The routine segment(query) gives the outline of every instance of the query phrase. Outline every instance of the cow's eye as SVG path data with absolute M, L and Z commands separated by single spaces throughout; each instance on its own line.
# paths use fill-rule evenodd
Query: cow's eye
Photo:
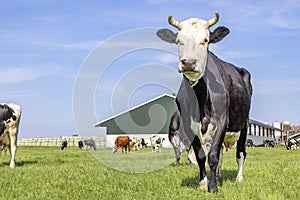
M 184 45 L 183 42 L 179 41 L 178 42 L 177 41 L 178 45 L 183 46 Z
M 202 45 L 206 45 L 208 43 L 208 39 L 206 38 L 203 40 L 202 40 L 200 44 Z

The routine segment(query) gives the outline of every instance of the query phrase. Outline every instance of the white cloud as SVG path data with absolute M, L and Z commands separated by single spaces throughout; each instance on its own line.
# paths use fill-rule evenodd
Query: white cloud
M 0 69 L 0 73 L 2 78 L 0 80 L 0 84 L 11 84 L 18 83 L 26 81 L 34 80 L 35 79 L 52 75 L 56 74 L 58 72 L 58 68 L 54 67 L 50 68 L 40 68 L 36 67 L 38 68 L 14 68 Z

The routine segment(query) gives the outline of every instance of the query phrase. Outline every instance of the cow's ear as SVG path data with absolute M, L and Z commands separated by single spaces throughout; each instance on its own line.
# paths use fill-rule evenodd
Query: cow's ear
M 228 28 L 226 27 L 221 26 L 221 27 L 216 28 L 213 32 L 210 33 L 210 39 L 209 43 L 215 43 L 221 40 L 230 32 Z
M 177 34 L 176 34 L 172 31 L 168 29 L 161 29 L 156 32 L 156 33 L 159 38 L 167 42 L 172 43 L 176 43 L 176 40 Z

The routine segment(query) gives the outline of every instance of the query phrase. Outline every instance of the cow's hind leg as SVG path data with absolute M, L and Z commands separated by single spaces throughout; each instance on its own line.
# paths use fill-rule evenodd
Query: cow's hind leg
M 237 142 L 236 159 L 238 166 L 238 173 L 236 179 L 239 182 L 243 180 L 242 172 L 243 168 L 243 166 L 246 156 L 246 151 L 245 144 L 247 136 L 247 124 L 241 132 L 239 140 Z
M 219 160 L 216 173 L 216 178 L 218 183 L 221 184 L 222 184 L 222 180 L 221 175 L 222 168 L 223 154 L 223 146 L 222 146 L 220 151 Z
M 192 143 L 192 144 L 198 165 L 199 166 L 200 176 L 199 181 L 200 189 L 205 190 L 207 190 L 208 183 L 206 171 L 205 167 L 206 157 L 206 156 L 201 146 L 200 140 L 199 139 L 197 135 Z

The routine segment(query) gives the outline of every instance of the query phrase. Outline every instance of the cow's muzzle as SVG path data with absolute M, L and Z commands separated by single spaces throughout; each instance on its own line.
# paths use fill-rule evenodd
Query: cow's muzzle
M 194 72 L 196 67 L 196 59 L 181 59 L 180 62 L 181 70 L 180 68 L 179 72 L 186 72 L 191 71 L 189 72 Z

